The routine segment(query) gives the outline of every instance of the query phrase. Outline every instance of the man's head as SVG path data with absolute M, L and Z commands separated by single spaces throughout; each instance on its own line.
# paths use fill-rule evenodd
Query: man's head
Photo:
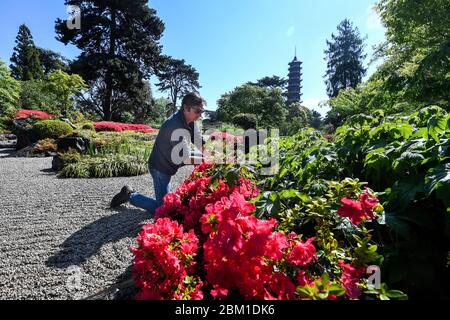
M 204 107 L 206 106 L 206 102 L 204 98 L 201 97 L 198 93 L 192 92 L 193 93 L 189 93 L 183 98 L 182 105 L 182 110 L 186 120 L 188 124 L 189 123 L 197 121 L 201 116 L 204 111 Z

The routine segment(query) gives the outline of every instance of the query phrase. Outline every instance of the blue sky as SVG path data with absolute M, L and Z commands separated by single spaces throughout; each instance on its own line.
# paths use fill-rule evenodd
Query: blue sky
M 330 39 L 340 21 L 348 17 L 359 29 L 362 35 L 367 37 L 366 43 L 369 60 L 373 45 L 381 43 L 384 39 L 384 31 L 375 12 L 371 9 L 376 1 L 372 0 L 150 0 L 149 5 L 157 10 L 158 15 L 164 22 L 166 28 L 161 41 L 163 53 L 181 59 L 194 66 L 200 74 L 201 93 L 206 99 L 210 110 L 215 110 L 217 100 L 223 94 L 248 81 L 254 81 L 262 77 L 274 75 L 286 77 L 288 72 L 288 64 L 294 56 L 294 48 L 297 47 L 297 56 L 303 63 L 303 103 L 325 115 L 327 109 L 317 108 L 318 102 L 327 99 L 323 77 L 326 67 L 323 51 L 326 47 L 326 39 Z M 31 30 L 36 45 L 56 51 L 69 58 L 75 58 L 79 53 L 78 49 L 70 45 L 65 46 L 55 39 L 54 24 L 56 18 L 67 18 L 66 8 L 63 0 L 0 0 L 0 59 L 8 63 L 15 45 L 14 41 L 20 24 L 25 22 Z M 154 87 L 154 96 L 168 96 L 158 92 Z M 369 75 L 374 71 L 375 65 L 369 68 Z M 158 80 L 152 78 L 153 84 Z

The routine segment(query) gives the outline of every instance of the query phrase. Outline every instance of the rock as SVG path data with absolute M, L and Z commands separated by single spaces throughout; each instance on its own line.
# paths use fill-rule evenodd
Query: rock
M 60 156 L 58 154 L 54 156 L 52 162 L 52 168 L 53 170 L 58 172 L 59 171 L 62 169 L 64 164 Z
M 1 142 L 6 141 L 8 141 L 17 140 L 17 136 L 13 134 L 0 134 L 0 140 Z
M 67 118 L 61 118 L 61 121 L 63 121 L 69 124 L 73 129 L 77 129 L 75 125 Z
M 8 149 L 17 147 L 16 146 L 16 141 L 0 141 L 0 149 L 3 148 Z
M 34 144 L 39 140 L 38 137 L 37 133 L 34 129 L 30 128 L 32 129 L 20 129 L 17 134 L 17 137 L 16 150 L 20 150 L 25 148 Z
M 70 149 L 74 150 L 82 154 L 85 154 L 90 143 L 90 139 L 83 137 L 66 137 L 64 138 L 58 139 L 57 143 L 58 147 L 58 152 L 66 152 Z

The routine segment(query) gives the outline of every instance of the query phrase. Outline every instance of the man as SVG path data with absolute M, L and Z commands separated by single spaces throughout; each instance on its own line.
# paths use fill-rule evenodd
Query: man
M 192 142 L 198 149 L 203 151 L 204 139 L 195 123 L 201 116 L 207 103 L 198 93 L 189 93 L 183 98 L 182 105 L 179 111 L 166 120 L 161 127 L 148 162 L 149 170 L 154 182 L 155 199 L 150 198 L 133 191 L 129 186 L 124 186 L 120 193 L 114 196 L 111 202 L 111 207 L 116 207 L 124 203 L 129 202 L 135 206 L 147 210 L 153 215 L 157 208 L 163 204 L 163 197 L 170 192 L 170 181 L 172 176 L 176 174 L 177 170 L 184 165 L 201 163 L 204 158 L 203 152 L 197 151 L 190 150 L 189 142 Z

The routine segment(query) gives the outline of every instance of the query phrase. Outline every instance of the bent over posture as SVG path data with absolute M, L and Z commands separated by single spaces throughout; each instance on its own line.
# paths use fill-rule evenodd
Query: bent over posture
M 167 119 L 161 127 L 148 162 L 149 171 L 153 179 L 155 194 L 155 199 L 143 195 L 136 192 L 129 186 L 124 186 L 119 194 L 114 196 L 111 202 L 111 207 L 116 207 L 124 203 L 129 202 L 135 206 L 147 210 L 153 215 L 157 208 L 163 204 L 163 197 L 170 192 L 170 181 L 172 176 L 175 175 L 179 168 L 185 165 L 201 163 L 204 157 L 202 152 L 191 150 L 189 142 L 192 142 L 198 149 L 203 151 L 204 141 L 200 132 L 195 123 L 202 115 L 206 102 L 198 93 L 189 93 L 184 97 L 180 110 Z

